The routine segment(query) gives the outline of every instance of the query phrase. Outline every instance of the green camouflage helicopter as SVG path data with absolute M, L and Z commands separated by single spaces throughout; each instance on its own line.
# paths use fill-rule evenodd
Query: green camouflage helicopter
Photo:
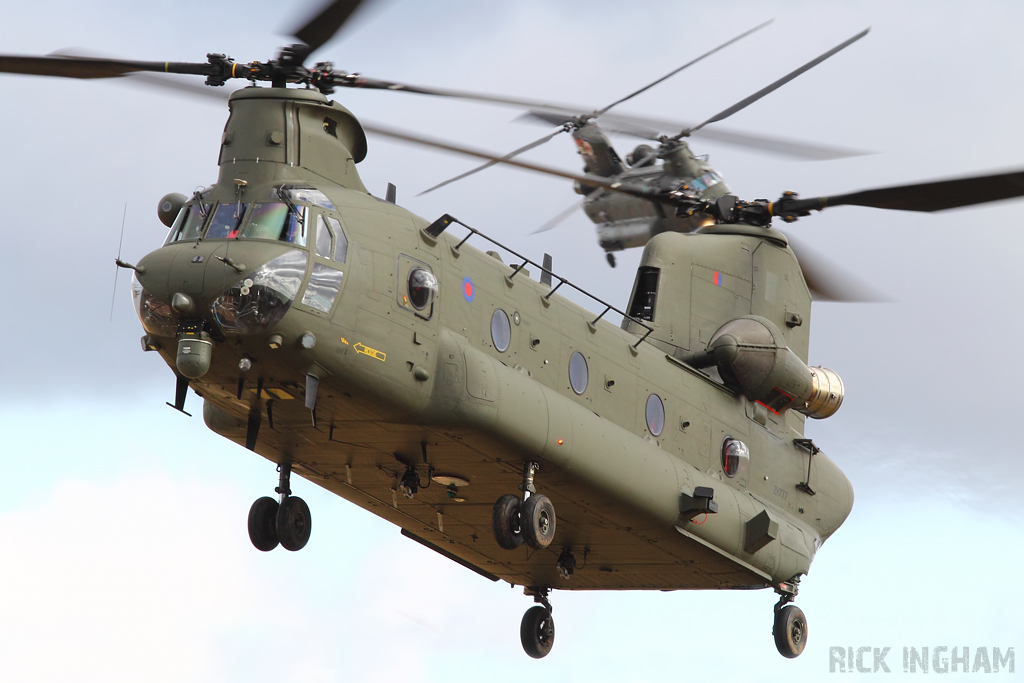
M 867 35 L 865 30 L 734 105 L 697 125 L 684 124 L 630 115 L 610 114 L 610 110 L 663 82 L 682 71 L 772 23 L 768 21 L 741 34 L 679 67 L 658 79 L 602 108 L 595 108 L 489 96 L 486 102 L 527 106 L 530 110 L 519 119 L 558 126 L 554 131 L 503 156 L 500 161 L 490 161 L 420 192 L 426 194 L 543 145 L 564 131 L 571 134 L 584 164 L 584 173 L 647 188 L 674 189 L 685 185 L 694 195 L 714 200 L 731 192 L 720 173 L 709 164 L 706 157 L 698 157 L 690 149 L 686 139 L 696 134 L 724 143 L 805 160 L 827 160 L 862 155 L 858 151 L 795 141 L 705 127 L 734 115 Z M 581 207 L 595 225 L 599 244 L 605 251 L 609 266 L 616 266 L 615 252 L 645 245 L 653 236 L 667 231 L 690 232 L 715 219 L 703 214 L 683 216 L 665 210 L 660 204 L 576 181 L 573 189 L 584 198 L 539 227 L 533 234 L 549 231 Z M 622 160 L 604 131 L 617 133 L 657 142 L 658 148 L 640 144 Z M 665 134 L 667 130 L 680 131 L 673 135 Z
M 341 0 L 294 33 L 301 42 L 267 62 L 242 64 L 215 54 L 205 63 L 151 63 L 76 57 L 0 57 L 1 71 L 94 79 L 142 71 L 200 74 L 213 86 L 235 76 L 272 85 L 240 89 L 230 97 L 216 184 L 190 197 L 170 193 L 158 203 L 159 218 L 170 228 L 165 244 L 133 265 L 133 297 L 145 334 L 142 347 L 159 355 L 176 374 L 175 409 L 184 410 L 188 386 L 204 398 L 203 415 L 209 428 L 278 465 L 277 498 L 259 498 L 249 511 L 249 535 L 256 548 L 300 550 L 311 536 L 311 512 L 291 490 L 292 472 L 398 525 L 404 535 L 493 580 L 523 586 L 538 604 L 527 611 L 521 626 L 522 646 L 531 657 L 544 657 L 554 644 L 550 590 L 771 588 L 781 596 L 775 610 L 774 640 L 782 655 L 795 658 L 807 645 L 807 619 L 792 602 L 816 552 L 847 518 L 853 503 L 852 486 L 837 466 L 803 434 L 805 418 L 829 418 L 843 403 L 843 386 L 836 372 L 807 365 L 811 297 L 786 236 L 770 227 L 773 218 L 791 221 L 823 208 L 846 204 L 928 212 L 1024 195 L 1024 172 L 886 188 L 827 198 L 741 201 L 728 194 L 711 201 L 685 188 L 647 189 L 592 175 L 560 175 L 657 204 L 684 217 L 705 213 L 715 221 L 689 234 L 665 232 L 647 244 L 626 311 L 595 298 L 598 315 L 560 296 L 558 288 L 581 288 L 522 255 L 512 266 L 485 251 L 493 240 L 447 215 L 430 222 L 366 191 L 355 166 L 367 155 L 365 130 L 500 161 L 503 157 L 363 124 L 327 95 L 336 87 L 406 87 L 335 71 L 327 64 L 303 67 L 306 57 L 330 38 L 359 3 Z M 621 327 L 604 319 L 610 312 L 622 316 Z

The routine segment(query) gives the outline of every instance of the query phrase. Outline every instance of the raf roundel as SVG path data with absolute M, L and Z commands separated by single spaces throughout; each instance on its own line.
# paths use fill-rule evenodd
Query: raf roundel
M 473 283 L 470 277 L 465 277 L 462 285 L 464 298 L 465 298 L 467 302 L 472 302 L 474 298 L 475 294 L 475 288 Z

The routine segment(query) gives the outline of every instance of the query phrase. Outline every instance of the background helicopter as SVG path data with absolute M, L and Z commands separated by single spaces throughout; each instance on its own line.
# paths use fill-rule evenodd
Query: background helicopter
M 852 150 L 725 130 L 713 125 L 734 115 L 864 37 L 869 31 L 865 30 L 699 124 L 686 124 L 618 114 L 610 111 L 768 25 L 770 21 L 748 30 L 612 103 L 599 108 L 494 98 L 504 104 L 521 104 L 531 108 L 519 119 L 556 127 L 554 131 L 502 156 L 501 160 L 516 159 L 565 132 L 571 134 L 583 163 L 583 172 L 639 187 L 672 189 L 683 186 L 697 196 L 714 199 L 730 192 L 723 178 L 708 162 L 708 157 L 695 155 L 689 145 L 690 137 L 708 135 L 717 142 L 808 160 L 831 160 L 863 154 Z M 692 232 L 710 219 L 703 212 L 683 217 L 667 211 L 660 204 L 576 181 L 573 189 L 585 198 L 547 221 L 531 234 L 537 234 L 555 228 L 580 206 L 596 227 L 598 240 L 611 267 L 616 265 L 615 252 L 644 245 L 655 235 L 665 231 Z M 638 145 L 623 158 L 614 147 L 606 132 L 618 133 L 655 142 L 657 147 L 646 144 Z M 492 160 L 432 186 L 419 194 L 427 194 L 500 163 Z
M 3 86 L 22 106 L 5 109 L 6 157 L 17 163 L 4 172 L 10 263 L 3 277 L 7 292 L 32 290 L 35 295 L 11 300 L 3 369 L 8 385 L 24 389 L 4 399 L 5 463 L 12 486 L 2 518 L 11 549 L 3 578 L 22 590 L 6 594 L 6 669 L 13 680 L 67 679 L 71 671 L 101 671 L 110 678 L 258 678 L 271 672 L 297 678 L 335 669 L 364 680 L 380 676 L 384 657 L 402 673 L 430 678 L 519 677 L 523 655 L 507 646 L 523 601 L 517 591 L 501 596 L 348 506 L 318 505 L 318 540 L 335 533 L 338 544 L 314 543 L 287 562 L 254 563 L 235 516 L 265 484 L 265 470 L 165 407 L 166 385 L 135 346 L 136 323 L 127 307 L 124 277 L 113 327 L 109 323 L 110 259 L 125 197 L 129 204 L 124 256 L 145 252 L 160 239 L 152 204 L 169 186 L 207 177 L 224 111 L 112 86 L 68 83 L 55 100 L 52 85 L 11 78 Z M 814 643 L 845 645 L 955 644 L 1005 641 L 1015 599 L 999 582 L 971 582 L 971 600 L 954 601 L 962 579 L 1015 563 L 1020 472 L 1004 428 L 1012 403 L 997 398 L 1016 371 L 949 361 L 949 347 L 966 345 L 966 331 L 948 342 L 950 317 L 963 315 L 977 331 L 1014 324 L 1020 282 L 1013 231 L 1019 207 L 1008 205 L 930 216 L 835 211 L 791 229 L 878 280 L 900 305 L 816 309 L 812 349 L 827 349 L 852 389 L 841 420 L 815 426 L 859 488 L 853 516 L 807 580 L 807 604 L 817 604 Z M 1016 165 L 1020 153 L 1005 141 L 1021 105 L 992 64 L 1019 64 L 1012 6 L 991 3 L 972 15 L 927 6 L 819 10 L 794 24 L 808 33 L 831 20 L 840 36 L 851 26 L 874 24 L 871 49 L 795 91 L 758 124 L 793 136 L 827 140 L 842 128 L 844 144 L 890 150 L 887 156 L 813 168 L 767 164 L 714 149 L 737 192 L 761 188 L 774 172 L 778 185 L 811 194 Z M 687 662 L 687 674 L 772 675 L 782 667 L 759 621 L 745 622 L 751 596 L 659 595 L 563 596 L 559 603 L 560 646 L 544 666 L 598 679 L 617 673 L 652 677 L 677 664 L 680 614 L 701 611 L 723 629 L 685 634 L 685 642 L 707 654 Z M 399 4 L 366 26 L 396 31 L 411 51 L 380 56 L 370 35 L 345 36 L 329 53 L 377 56 L 357 68 L 417 82 L 473 87 L 494 77 L 506 92 L 532 92 L 546 64 L 585 53 L 563 27 L 575 23 L 600 36 L 607 16 L 592 24 L 529 6 L 507 10 L 507 29 L 430 53 L 419 30 L 431 17 Z M 83 43 L 81 27 L 90 26 L 95 44 L 125 54 L 151 48 L 155 59 L 192 41 L 211 46 L 235 25 L 231 53 L 264 55 L 281 41 L 234 45 L 266 33 L 263 21 L 228 8 L 200 23 L 198 9 L 145 22 L 142 8 L 35 6 L 55 19 L 47 25 L 8 17 L 4 49 L 25 53 Z M 455 213 L 513 241 L 529 217 L 511 208 L 516 197 L 529 196 L 534 225 L 564 206 L 564 190 L 514 170 L 496 171 L 458 196 L 415 204 L 419 214 Z M 400 203 L 414 190 L 460 170 L 463 162 L 373 141 L 369 185 L 380 195 L 387 181 L 397 182 Z M 489 148 L 512 149 L 526 140 L 499 140 L 480 107 L 451 108 L 415 105 L 439 137 L 490 135 Z M 583 282 L 602 255 L 597 246 L 546 236 L 533 249 L 553 251 L 557 270 Z M 482 59 L 489 76 L 453 73 L 526 25 L 534 28 L 536 55 L 492 53 Z M 349 103 L 360 115 L 411 128 L 393 104 L 367 95 Z M 829 663 L 820 649 L 786 666 L 787 677 L 817 681 Z M 643 638 L 586 628 L 598 617 L 644 620 Z M 404 567 L 413 562 L 435 590 L 414 595 L 394 589 Z M 629 289 L 630 263 L 593 283 L 613 296 Z M 757 59 L 736 66 L 753 90 L 774 77 L 778 64 L 756 74 Z M 711 14 L 677 14 L 669 5 L 654 7 L 682 26 L 713 25 Z M 498 27 L 464 7 L 448 31 Z M 936 405 L 955 386 L 993 400 Z M 643 34 L 651 20 L 617 21 L 615 36 Z M 593 100 L 593 82 L 570 98 L 560 78 L 551 99 Z M 633 71 L 643 66 L 631 45 L 617 68 Z M 395 650 L 371 649 L 385 630 L 393 634 Z M 286 627 L 272 605 L 286 603 L 295 627 Z M 739 638 L 764 647 L 734 658 Z M 131 13 L 114 27 L 94 17 Z M 849 102 L 833 94 L 835 81 L 847 83 Z M 720 92 L 722 107 L 735 98 L 735 83 Z M 800 64 L 808 44 L 799 40 L 791 64 Z M 853 595 L 868 580 L 872 600 Z M 881 76 L 901 64 L 893 83 Z M 956 130 L 956 156 L 946 143 Z M 602 71 L 601 80 L 630 74 Z M 469 604 L 488 604 L 476 617 Z M 963 99 L 949 97 L 952 80 Z

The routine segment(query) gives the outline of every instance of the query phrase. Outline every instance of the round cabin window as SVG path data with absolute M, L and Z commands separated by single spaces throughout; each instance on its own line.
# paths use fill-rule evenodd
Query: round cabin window
M 509 347 L 511 339 L 511 325 L 508 316 L 505 311 L 499 308 L 494 311 L 491 319 L 490 328 L 492 340 L 496 349 L 500 352 L 505 352 Z
M 589 377 L 587 364 L 583 355 L 577 351 L 572 354 L 569 363 L 569 377 L 571 386 L 576 394 L 582 395 L 587 387 Z
M 422 268 L 415 268 L 409 273 L 408 284 L 409 300 L 416 310 L 422 310 L 428 306 L 438 291 L 438 282 L 434 275 L 428 271 Z
M 749 449 L 745 443 L 737 439 L 728 436 L 723 442 L 722 453 L 722 468 L 726 475 L 733 478 L 746 464 L 749 460 Z
M 658 395 L 653 393 L 647 398 L 646 409 L 646 420 L 648 429 L 653 436 L 660 436 L 664 428 L 666 415 L 663 403 Z

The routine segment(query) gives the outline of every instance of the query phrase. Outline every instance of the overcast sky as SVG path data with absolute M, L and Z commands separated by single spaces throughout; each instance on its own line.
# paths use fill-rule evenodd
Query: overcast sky
M 127 205 L 122 257 L 134 262 L 159 245 L 166 232 L 155 216 L 159 198 L 212 183 L 226 106 L 121 83 L 2 76 L 0 199 L 4 208 L 3 332 L 0 336 L 0 445 L 6 494 L 0 501 L 0 679 L 7 681 L 126 681 L 547 680 L 819 680 L 828 674 L 829 646 L 893 647 L 887 662 L 898 679 L 904 646 L 1024 647 L 1019 621 L 1023 467 L 1018 443 L 1022 272 L 1019 262 L 1022 201 L 929 215 L 839 207 L 785 229 L 894 300 L 874 305 L 815 304 L 809 360 L 840 372 L 848 395 L 837 416 L 809 425 L 809 434 L 849 476 L 858 497 L 851 517 L 819 553 L 797 601 L 809 617 L 809 648 L 794 662 L 778 656 L 771 638 L 772 592 L 554 594 L 557 644 L 545 660 L 529 660 L 518 643 L 519 618 L 531 603 L 518 589 L 489 582 L 399 536 L 398 529 L 304 481 L 292 483 L 316 518 L 311 543 L 300 553 L 258 553 L 244 532 L 248 506 L 277 483 L 272 464 L 205 430 L 191 394 L 192 420 L 172 411 L 173 374 L 155 354 L 143 354 L 123 272 L 110 307 L 122 213 Z M 775 24 L 621 107 L 622 111 L 695 123 L 725 108 L 870 25 L 870 36 L 729 120 L 722 127 L 874 151 L 875 155 L 808 164 L 693 139 L 739 196 L 775 198 L 785 189 L 811 196 L 1022 166 L 1023 5 L 1011 2 L 644 2 L 434 1 L 389 0 L 369 10 L 315 56 L 377 78 L 602 106 L 758 23 L 774 18 Z M 496 168 L 422 198 L 413 195 L 475 162 L 371 138 L 360 172 L 374 194 L 395 182 L 400 203 L 431 221 L 445 211 L 538 259 L 547 250 L 559 273 L 622 306 L 627 300 L 640 250 L 623 253 L 610 270 L 582 211 L 544 236 L 528 233 L 577 199 L 567 181 Z M 269 59 L 308 10 L 308 2 L 182 0 L 159 6 L 126 0 L 37 1 L 3 9 L 0 51 L 22 55 L 74 48 L 139 59 L 201 61 L 207 52 L 225 52 L 242 61 Z M 504 153 L 547 130 L 514 121 L 517 110 L 394 93 L 341 91 L 335 97 L 359 117 Z M 567 135 L 530 154 L 530 159 L 572 170 L 580 165 Z M 638 141 L 615 139 L 622 157 Z

